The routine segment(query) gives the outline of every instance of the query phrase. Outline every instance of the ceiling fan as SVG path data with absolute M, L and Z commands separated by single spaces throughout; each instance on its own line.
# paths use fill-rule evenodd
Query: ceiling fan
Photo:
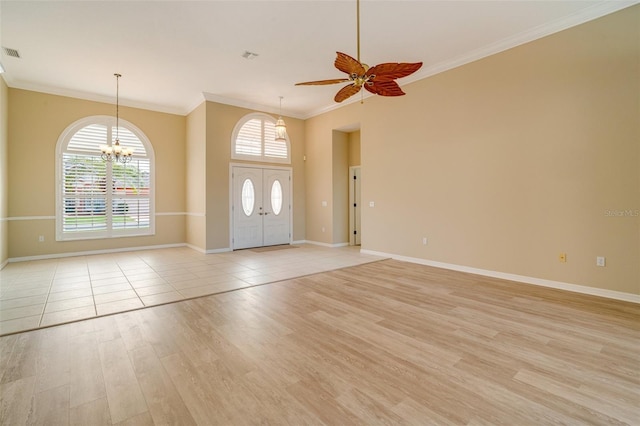
M 400 96 L 405 94 L 395 80 L 409 75 L 421 68 L 423 62 L 413 63 L 384 63 L 371 67 L 360 61 L 360 0 L 357 0 L 357 59 L 338 51 L 334 66 L 339 70 L 348 74 L 348 78 L 332 79 L 298 83 L 295 85 L 327 85 L 348 82 L 350 83 L 338 91 L 334 98 L 335 102 L 341 102 L 359 92 L 363 87 L 371 93 L 383 96 Z

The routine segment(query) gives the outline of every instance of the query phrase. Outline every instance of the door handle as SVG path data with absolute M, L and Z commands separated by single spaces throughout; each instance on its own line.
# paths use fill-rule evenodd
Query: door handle
M 268 215 L 270 213 L 268 212 L 264 212 L 264 215 Z

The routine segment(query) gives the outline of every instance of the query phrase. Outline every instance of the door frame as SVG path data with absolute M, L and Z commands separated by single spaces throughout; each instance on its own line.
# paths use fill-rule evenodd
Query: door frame
M 291 177 L 289 186 L 290 194 L 289 230 L 289 244 L 293 243 L 293 215 L 294 209 L 293 172 L 293 168 L 289 166 L 281 166 L 261 164 L 230 162 L 229 165 L 229 246 L 233 252 L 234 248 L 234 219 L 233 212 L 234 204 L 233 183 L 234 185 L 233 171 L 235 167 L 262 169 L 282 170 L 288 171 Z
M 349 236 L 349 245 L 352 246 L 356 245 L 356 239 L 354 235 L 355 226 L 355 214 L 353 205 L 355 201 L 354 187 L 353 182 L 356 170 L 359 170 L 360 188 L 361 190 L 362 171 L 360 166 L 350 166 L 349 169 Z M 360 213 L 360 231 L 360 238 L 361 240 L 362 225 L 361 227 L 362 209 L 362 205 L 356 207 Z

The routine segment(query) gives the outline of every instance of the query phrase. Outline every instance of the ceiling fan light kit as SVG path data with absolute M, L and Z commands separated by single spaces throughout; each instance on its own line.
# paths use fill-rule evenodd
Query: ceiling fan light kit
M 298 83 L 295 85 L 327 85 L 348 82 L 350 83 L 338 91 L 334 98 L 337 103 L 342 102 L 360 91 L 363 87 L 371 93 L 383 96 L 400 96 L 405 94 L 395 80 L 412 74 L 421 68 L 423 62 L 411 63 L 383 63 L 370 68 L 360 61 L 360 13 L 359 0 L 357 0 L 357 59 L 338 51 L 334 66 L 339 70 L 347 74 L 349 78 L 322 80 Z

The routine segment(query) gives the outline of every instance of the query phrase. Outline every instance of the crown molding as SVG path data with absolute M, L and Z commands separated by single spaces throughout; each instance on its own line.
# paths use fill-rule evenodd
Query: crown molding
M 447 61 L 433 65 L 404 80 L 405 82 L 410 83 L 484 58 L 548 36 L 599 18 L 639 3 L 640 0 L 614 0 L 593 5 L 573 14 L 506 38 L 474 50 Z
M 595 4 L 570 15 L 506 38 L 442 62 L 423 68 L 416 73 L 402 80 L 404 85 L 412 83 L 524 44 L 613 13 L 640 3 L 640 0 L 609 0 Z M 207 101 L 280 115 L 279 108 L 222 96 L 202 91 L 202 95 L 199 95 L 186 105 L 163 105 L 124 99 L 120 101 L 120 105 L 165 113 L 187 116 L 204 101 Z M 39 92 L 49 94 L 111 104 L 115 104 L 115 97 L 68 89 L 58 88 L 21 81 L 12 81 L 5 72 L 2 76 L 8 87 Z M 282 110 L 282 115 L 293 118 L 304 120 L 335 110 L 360 101 L 361 96 L 355 96 L 345 101 L 327 105 L 304 112 L 295 112 Z M 374 96 L 367 92 L 362 99 Z
M 412 75 L 403 79 L 403 85 L 409 84 L 461 66 L 536 40 L 605 16 L 640 3 L 640 0 L 611 0 L 593 5 L 575 13 L 503 39 L 448 60 L 424 68 Z M 341 104 L 334 104 L 315 109 L 304 115 L 303 119 L 311 118 L 340 108 L 360 100 L 360 96 L 355 96 Z M 366 92 L 364 99 L 374 95 Z
M 116 101 L 115 97 L 68 89 L 60 88 L 20 81 L 14 81 L 10 79 L 5 79 L 7 86 L 11 88 L 38 92 L 52 95 L 61 96 L 84 100 L 111 104 L 115 105 Z M 162 105 L 131 100 L 124 99 L 120 98 L 119 102 L 120 106 L 136 108 L 158 112 L 184 116 L 190 112 L 185 108 L 181 108 L 176 106 Z
M 248 109 L 256 111 L 269 113 L 299 119 L 305 119 L 307 116 L 284 110 L 280 111 L 280 109 L 276 107 L 263 105 L 262 104 L 245 101 L 221 96 L 206 92 L 203 92 L 204 99 L 207 101 Z

